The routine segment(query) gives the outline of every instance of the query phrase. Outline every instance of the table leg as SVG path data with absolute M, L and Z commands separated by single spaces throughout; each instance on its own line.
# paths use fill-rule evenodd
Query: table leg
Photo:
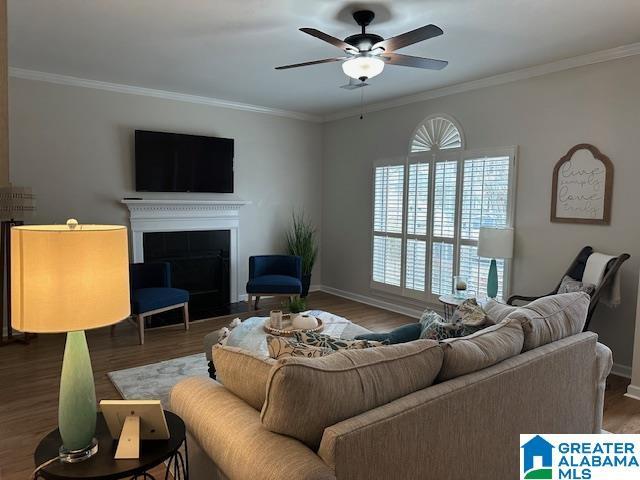
M 208 363 L 209 367 L 208 369 L 209 375 L 211 379 L 216 380 L 216 369 L 214 364 L 213 361 L 209 361 Z
M 189 480 L 188 461 L 188 455 L 187 442 L 186 437 L 183 443 L 184 447 L 185 455 L 184 457 L 179 450 L 170 458 L 167 464 L 165 475 L 165 480 L 170 480 L 170 472 L 172 475 L 172 480 Z M 187 460 L 185 462 L 185 456 Z

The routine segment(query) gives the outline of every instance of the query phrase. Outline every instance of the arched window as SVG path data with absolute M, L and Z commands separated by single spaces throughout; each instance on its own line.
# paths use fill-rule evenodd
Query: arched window
M 410 153 L 418 153 L 436 150 L 441 150 L 460 149 L 464 148 L 464 139 L 461 129 L 455 120 L 450 117 L 438 114 L 426 118 L 418 127 L 415 131 L 411 141 Z
M 388 162 L 377 162 L 374 168 L 372 288 L 435 303 L 440 295 L 452 294 L 453 288 L 453 277 L 458 275 L 466 278 L 467 294 L 481 297 L 487 293 L 487 279 L 491 259 L 478 256 L 479 232 L 481 226 L 502 227 L 513 227 L 516 147 L 486 148 L 479 150 L 467 150 L 461 126 L 455 119 L 445 114 L 435 114 L 424 119 L 412 133 L 409 142 L 409 152 L 403 162 L 399 156 Z M 510 263 L 498 257 L 499 297 L 505 297 L 509 294 Z

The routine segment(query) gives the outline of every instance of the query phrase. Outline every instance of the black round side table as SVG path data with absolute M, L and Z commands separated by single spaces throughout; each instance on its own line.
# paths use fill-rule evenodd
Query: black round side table
M 117 443 L 111 436 L 101 413 L 98 414 L 96 433 L 98 441 L 98 452 L 92 457 L 82 462 L 72 464 L 56 461 L 47 465 L 39 471 L 36 477 L 48 480 L 69 480 L 80 479 L 103 480 L 113 480 L 129 478 L 136 479 L 157 480 L 148 471 L 163 462 L 167 461 L 164 479 L 168 479 L 170 472 L 175 480 L 188 480 L 188 468 L 186 430 L 184 423 L 180 417 L 170 412 L 165 410 L 165 415 L 171 438 L 167 440 L 142 440 L 140 444 L 140 459 L 114 460 Z M 34 459 L 36 466 L 41 465 L 51 459 L 57 457 L 59 448 L 62 443 L 59 430 L 56 429 L 43 438 L 36 449 Z M 184 456 L 179 450 L 184 444 Z

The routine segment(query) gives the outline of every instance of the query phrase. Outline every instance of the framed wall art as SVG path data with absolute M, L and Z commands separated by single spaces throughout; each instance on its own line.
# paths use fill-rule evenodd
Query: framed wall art
M 611 215 L 611 202 L 614 168 L 611 160 L 594 146 L 586 143 L 574 146 L 558 161 L 554 168 L 553 177 L 551 211 L 551 222 L 557 222 L 592 224 L 609 224 Z

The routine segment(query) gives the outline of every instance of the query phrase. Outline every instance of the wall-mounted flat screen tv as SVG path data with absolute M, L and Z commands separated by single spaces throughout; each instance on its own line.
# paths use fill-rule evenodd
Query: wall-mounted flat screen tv
M 149 131 L 135 130 L 135 182 L 136 192 L 189 192 L 234 193 L 233 159 L 234 155 L 234 139 Z

